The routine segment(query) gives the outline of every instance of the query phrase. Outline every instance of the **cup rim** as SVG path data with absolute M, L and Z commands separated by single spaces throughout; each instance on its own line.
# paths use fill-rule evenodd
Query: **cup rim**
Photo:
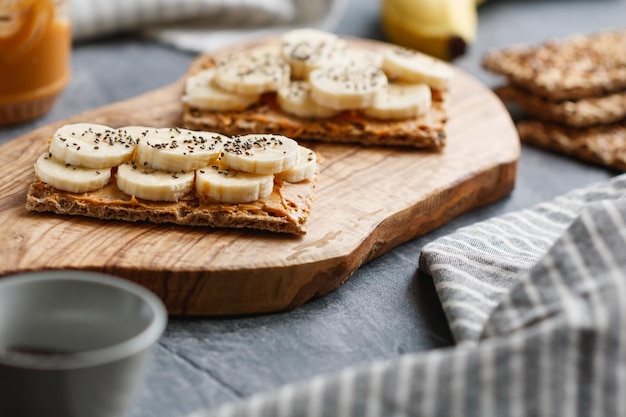
M 163 302 L 151 291 L 140 285 L 125 279 L 102 273 L 89 271 L 67 270 L 48 270 L 0 277 L 0 291 L 9 287 L 44 282 L 50 282 L 73 281 L 107 286 L 116 288 L 134 295 L 144 302 L 153 311 L 153 317 L 150 323 L 140 332 L 124 341 L 106 347 L 78 352 L 48 356 L 21 352 L 10 352 L 0 349 L 0 365 L 5 365 L 24 368 L 55 370 L 60 370 L 92 367 L 112 362 L 126 358 L 147 349 L 158 340 L 164 331 L 167 324 L 168 314 Z

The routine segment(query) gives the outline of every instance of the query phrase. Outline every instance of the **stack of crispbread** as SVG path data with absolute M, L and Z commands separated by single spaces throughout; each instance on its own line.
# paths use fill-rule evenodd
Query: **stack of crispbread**
M 489 53 L 484 59 L 483 64 L 486 69 L 506 76 L 509 83 L 494 90 L 505 102 L 517 105 L 529 118 L 517 122 L 518 131 L 522 142 L 576 158 L 589 163 L 602 165 L 626 172 L 626 28 L 570 37 L 560 40 L 550 41 L 540 45 L 514 46 Z

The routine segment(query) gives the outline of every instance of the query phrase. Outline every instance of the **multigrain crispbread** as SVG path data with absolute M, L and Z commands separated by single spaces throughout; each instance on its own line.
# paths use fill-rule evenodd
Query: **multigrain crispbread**
M 400 67 L 385 67 L 390 51 L 397 51 L 396 57 L 418 53 L 390 45 L 380 44 L 373 48 L 363 46 L 358 42 L 345 40 L 329 34 L 310 30 L 305 34 L 314 37 L 322 37 L 325 41 L 316 44 L 305 37 L 294 44 L 284 40 L 294 33 L 289 32 L 279 39 L 265 42 L 242 51 L 201 55 L 188 69 L 186 92 L 183 96 L 183 125 L 190 129 L 215 131 L 230 135 L 245 134 L 255 132 L 281 134 L 298 139 L 337 143 L 349 143 L 368 146 L 401 146 L 439 151 L 445 147 L 447 114 L 448 82 L 454 73 L 451 67 L 430 57 L 425 58 L 426 72 L 431 71 L 423 78 L 406 78 Z M 334 91 L 324 92 L 314 84 L 321 71 L 342 68 L 336 75 L 327 77 L 336 81 L 355 68 L 360 68 L 365 65 L 373 68 L 364 79 L 376 86 L 375 90 L 387 90 L 387 85 L 412 84 L 423 84 L 428 86 L 428 106 L 422 111 L 406 116 L 384 117 L 374 116 L 369 103 L 361 107 L 348 107 L 344 102 L 336 103 L 329 97 Z M 282 58 L 291 63 L 290 85 L 300 82 L 311 85 L 310 102 L 328 111 L 323 115 L 303 115 L 286 108 L 280 88 L 242 93 L 230 79 L 226 83 L 218 76 L 237 53 L 254 53 L 258 50 L 268 54 L 277 53 L 279 58 L 285 45 L 296 51 L 295 56 L 286 57 L 282 52 Z M 207 73 L 211 71 L 215 74 L 208 82 L 213 88 L 232 94 L 239 94 L 237 108 L 221 108 L 222 103 L 215 106 L 198 104 L 200 100 L 190 100 L 190 81 L 200 73 Z M 372 87 L 346 78 L 344 86 L 353 85 L 354 91 Z M 305 60 L 318 53 L 326 58 L 316 60 L 312 68 L 303 69 L 303 65 L 313 64 Z M 243 78 L 255 68 L 247 68 L 240 73 Z M 261 60 L 256 56 L 263 65 L 271 66 L 269 59 Z M 282 79 L 284 73 L 277 70 L 276 79 Z M 326 46 L 334 41 L 332 49 Z M 302 58 L 303 62 L 292 62 Z M 385 79 L 380 82 L 381 74 Z
M 583 35 L 576 35 L 560 40 L 553 40 L 540 45 L 513 46 L 491 52 L 484 57 L 483 64 L 486 69 L 506 76 L 512 84 L 529 91 L 535 95 L 555 101 L 577 99 L 593 96 L 604 95 L 626 89 L 626 29 L 621 29 Z
M 597 96 L 572 100 L 552 101 L 539 97 L 513 85 L 504 85 L 494 89 L 495 93 L 504 101 L 515 103 L 519 108 L 532 117 L 551 122 L 556 122 L 575 127 L 583 127 L 616 122 L 626 117 L 626 90 L 603 96 Z
M 101 190 L 87 193 L 72 193 L 56 189 L 36 178 L 29 187 L 25 208 L 30 211 L 49 212 L 66 215 L 76 215 L 108 220 L 118 220 L 134 222 L 141 221 L 156 223 L 168 223 L 186 226 L 203 226 L 225 228 L 244 228 L 299 235 L 306 234 L 306 225 L 313 203 L 315 182 L 309 180 L 294 184 L 277 181 L 271 196 L 263 201 L 241 204 L 204 204 L 193 194 L 189 194 L 177 202 L 151 202 L 135 198 L 120 192 L 112 181 Z
M 568 37 L 562 40 L 553 40 L 540 45 L 514 46 L 491 52 L 483 60 L 486 69 L 507 76 L 508 83 L 493 90 L 505 103 L 516 105 L 528 119 L 517 122 L 518 133 L 522 142 L 587 162 L 626 171 L 626 29 L 622 29 Z
M 552 123 L 543 122 L 535 120 L 518 121 L 517 126 L 520 138 L 523 142 L 568 156 L 593 164 L 609 167 L 621 171 L 626 171 L 626 121 L 612 124 L 601 125 L 585 128 L 574 128 Z

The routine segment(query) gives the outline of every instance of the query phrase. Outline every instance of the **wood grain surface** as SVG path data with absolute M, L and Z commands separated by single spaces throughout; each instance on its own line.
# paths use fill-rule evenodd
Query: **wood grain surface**
M 313 298 L 327 294 L 346 280 L 363 264 L 402 243 L 435 229 L 463 212 L 495 201 L 510 193 L 514 186 L 520 149 L 516 130 L 505 108 L 492 92 L 468 74 L 458 70 L 451 88 L 447 147 L 440 153 L 408 149 L 308 143 L 322 158 L 315 200 L 306 236 L 298 237 L 263 232 L 131 223 L 27 212 L 24 207 L 26 193 L 34 174 L 33 163 L 46 148 L 48 138 L 61 124 L 84 121 L 117 127 L 132 124 L 166 127 L 180 125 L 183 80 L 141 96 L 93 110 L 30 132 L 0 147 L 0 276 L 21 272 L 54 269 L 75 269 L 105 272 L 130 279 L 154 291 L 164 301 L 171 315 L 220 315 L 271 312 L 292 309 Z

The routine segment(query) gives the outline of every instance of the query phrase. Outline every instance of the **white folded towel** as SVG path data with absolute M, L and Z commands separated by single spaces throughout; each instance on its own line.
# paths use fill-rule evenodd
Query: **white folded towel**
M 297 27 L 312 27 L 331 31 L 337 24 L 343 13 L 347 0 L 73 0 L 71 11 L 74 41 L 83 41 L 117 33 L 132 32 L 141 34 L 185 50 L 200 52 L 209 51 L 236 42 L 244 41 L 275 34 Z

